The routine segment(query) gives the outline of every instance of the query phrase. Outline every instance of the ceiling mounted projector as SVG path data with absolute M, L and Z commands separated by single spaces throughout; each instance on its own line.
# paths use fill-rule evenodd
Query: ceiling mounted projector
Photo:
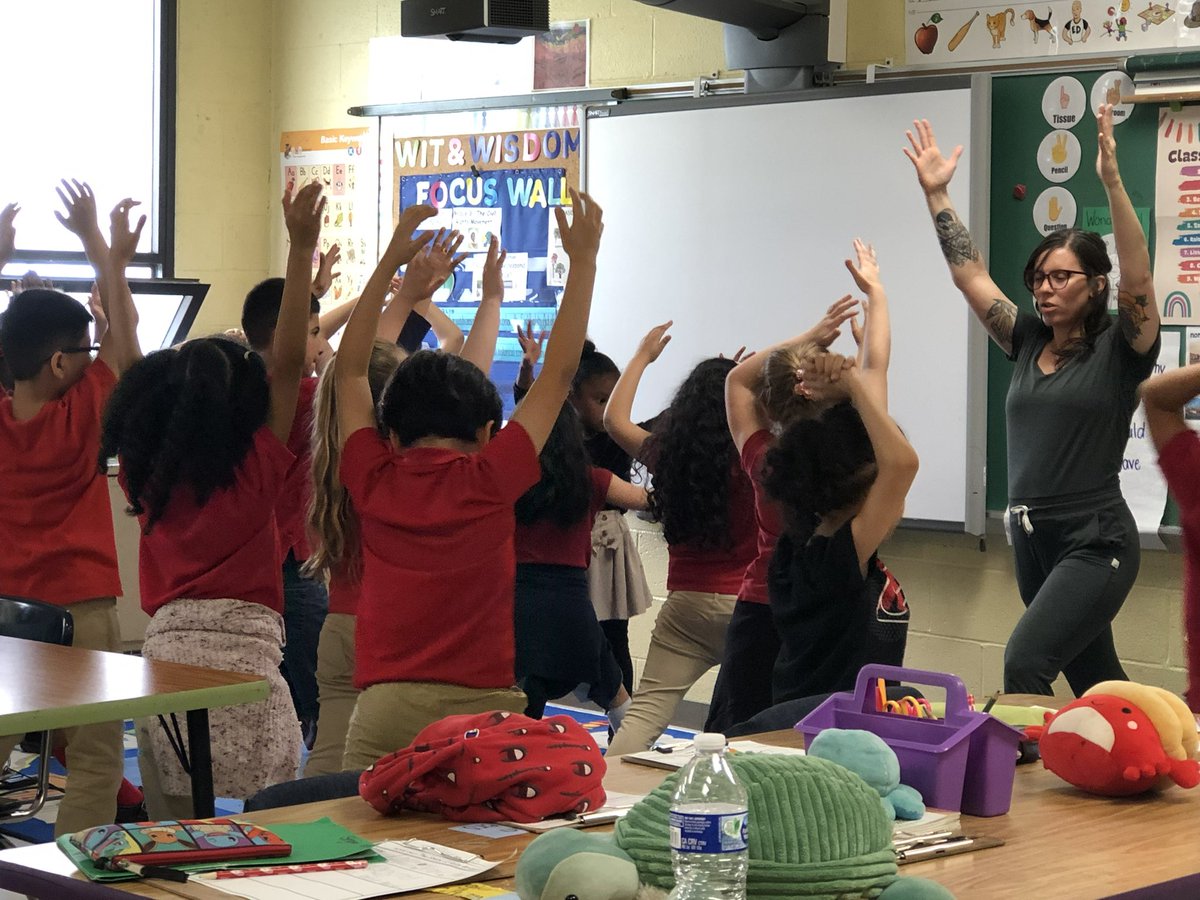
M 526 37 L 549 32 L 549 0 L 401 0 L 401 35 L 405 37 L 419 37 L 491 43 L 514 44 Z
M 747 29 L 761 40 L 774 40 L 782 30 L 796 23 L 810 13 L 810 5 L 827 10 L 827 3 L 809 3 L 796 0 L 639 0 L 644 3 L 662 9 L 710 19 L 727 24 Z

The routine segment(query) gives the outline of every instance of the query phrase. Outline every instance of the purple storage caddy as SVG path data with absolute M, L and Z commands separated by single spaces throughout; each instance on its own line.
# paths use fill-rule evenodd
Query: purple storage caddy
M 862 729 L 878 734 L 893 750 L 899 759 L 902 782 L 920 791 L 927 806 L 983 817 L 1006 814 L 1010 806 L 1018 743 L 1023 733 L 990 715 L 969 710 L 966 687 L 956 675 L 884 665 L 866 665 L 860 670 L 853 693 L 834 693 L 795 726 L 804 736 L 806 744 L 825 728 Z M 908 685 L 942 687 L 946 693 L 945 719 L 933 720 L 875 711 L 875 687 L 878 677 Z

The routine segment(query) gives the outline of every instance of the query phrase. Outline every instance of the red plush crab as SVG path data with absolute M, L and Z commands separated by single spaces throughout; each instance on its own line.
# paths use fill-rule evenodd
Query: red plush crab
M 1160 688 L 1126 682 L 1102 682 L 1055 713 L 1047 713 L 1044 726 L 1027 728 L 1028 736 L 1039 741 L 1040 754 L 1046 768 L 1083 791 L 1105 796 L 1126 796 L 1175 784 L 1188 789 L 1200 784 L 1200 763 L 1196 760 L 1200 746 L 1195 719 L 1181 699 Z

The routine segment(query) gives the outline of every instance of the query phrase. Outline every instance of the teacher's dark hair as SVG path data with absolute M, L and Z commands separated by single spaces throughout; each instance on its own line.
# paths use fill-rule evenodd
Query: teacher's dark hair
M 1084 313 L 1082 335 L 1056 353 L 1057 366 L 1061 366 L 1071 359 L 1090 355 L 1097 339 L 1113 322 L 1108 314 L 1109 276 L 1113 266 L 1106 246 L 1100 235 L 1094 232 L 1077 229 L 1065 229 L 1050 234 L 1040 242 L 1030 255 L 1023 271 L 1023 283 L 1029 284 L 1044 258 L 1053 251 L 1060 248 L 1068 249 L 1078 258 L 1081 270 L 1087 275 L 1092 290 Z

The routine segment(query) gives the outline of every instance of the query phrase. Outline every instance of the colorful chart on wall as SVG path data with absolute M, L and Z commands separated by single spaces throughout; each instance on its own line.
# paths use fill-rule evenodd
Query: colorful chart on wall
M 1179 48 L 1193 49 L 1200 43 L 1200 0 L 1048 0 L 1029 5 L 1009 5 L 968 0 L 906 0 L 906 64 L 919 65 L 1057 57 L 1096 57 Z
M 1200 108 L 1188 106 L 1176 111 L 1165 107 L 1160 111 L 1157 146 L 1155 288 L 1165 324 L 1200 323 Z
M 496 359 L 491 373 L 509 412 L 513 407 L 511 386 L 519 369 L 521 350 L 516 338 L 516 327 L 530 321 L 540 332 L 552 327 L 570 264 L 561 244 L 554 209 L 571 206 L 568 189 L 579 185 L 580 130 L 578 107 L 564 108 L 559 127 L 394 138 L 394 193 L 391 222 L 397 222 L 400 210 L 412 204 L 431 204 L 439 214 L 425 224 L 432 228 L 458 229 L 465 237 L 461 250 L 469 256 L 434 300 L 467 333 L 481 298 L 482 268 L 491 236 L 497 236 L 508 255 L 504 268 L 505 289 Z
M 314 180 L 323 182 L 326 205 L 318 252 L 327 253 L 336 243 L 342 258 L 333 271 L 341 273 L 322 302 L 327 307 L 336 306 L 358 296 L 374 266 L 375 178 L 372 154 L 364 158 L 368 128 L 287 132 L 281 134 L 280 147 L 283 185 L 293 191 Z

